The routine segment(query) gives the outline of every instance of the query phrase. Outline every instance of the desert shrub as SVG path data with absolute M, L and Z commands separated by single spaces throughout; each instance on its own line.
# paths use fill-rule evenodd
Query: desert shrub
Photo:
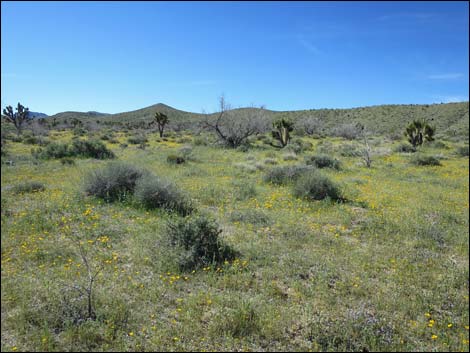
M 80 127 L 79 128 L 78 126 L 73 129 L 73 135 L 76 136 L 84 136 L 87 132 L 84 128 Z
M 106 167 L 92 171 L 85 179 L 84 189 L 86 193 L 103 199 L 108 202 L 125 200 L 129 195 L 133 194 L 136 186 L 137 180 L 143 176 L 144 172 L 138 168 L 134 166 L 120 162 L 114 162 L 108 164 Z
M 207 139 L 201 136 L 198 136 L 193 139 L 193 144 L 196 146 L 207 146 L 208 144 L 208 143 Z
M 70 156 L 70 147 L 66 144 L 54 142 L 46 146 L 44 150 L 40 150 L 38 156 L 45 158 L 52 158 L 56 159 Z
M 70 152 L 70 156 L 77 156 L 89 158 L 104 159 L 110 159 L 115 158 L 115 154 L 106 147 L 102 141 L 96 140 L 74 140 Z
M 112 137 L 111 136 L 107 134 L 104 134 L 100 136 L 100 139 L 104 141 L 110 141 Z
M 257 189 L 255 185 L 255 184 L 249 182 L 237 180 L 233 182 L 235 197 L 236 200 L 241 201 L 254 197 L 257 195 Z
M 178 249 L 178 262 L 181 270 L 190 270 L 214 264 L 219 264 L 226 260 L 233 260 L 239 253 L 224 243 L 220 238 L 221 231 L 216 221 L 204 214 L 197 214 L 182 218 L 176 218 L 168 221 L 166 236 L 170 245 Z
M 434 140 L 430 142 L 428 142 L 424 145 L 431 148 L 442 149 L 447 149 L 449 148 L 448 145 L 441 141 L 438 141 Z
M 321 200 L 327 198 L 334 200 L 343 200 L 340 188 L 332 181 L 326 176 L 316 171 L 305 174 L 296 181 L 294 185 L 293 192 L 296 197 L 303 198 L 310 200 Z
M 237 148 L 236 147 L 237 151 L 243 152 L 247 152 L 249 151 L 251 147 L 250 143 L 246 142 L 240 145 Z
M 277 160 L 273 158 L 266 158 L 264 161 L 265 164 L 268 164 L 273 165 L 278 164 Z
M 406 143 L 403 143 L 395 147 L 394 151 L 400 153 L 413 153 L 417 151 L 415 147 L 410 144 Z
M 35 181 L 28 181 L 15 185 L 12 189 L 13 192 L 19 194 L 25 193 L 29 193 L 43 191 L 45 190 L 45 187 L 43 183 Z
M 146 136 L 142 135 L 135 135 L 128 138 L 127 141 L 130 144 L 134 144 L 138 145 L 143 144 L 147 142 L 148 142 L 148 140 Z
M 167 162 L 171 164 L 181 164 L 185 163 L 186 160 L 185 159 L 183 156 L 171 154 L 167 156 Z
M 330 157 L 326 155 L 312 155 L 314 156 L 309 156 L 305 158 L 305 161 L 307 165 L 311 165 L 317 168 L 325 168 L 340 169 L 340 161 L 336 159 Z
M 356 157 L 361 156 L 361 152 L 358 148 L 358 146 L 351 144 L 342 144 L 337 148 L 339 155 L 340 155 L 344 157 Z
M 39 137 L 33 136 L 25 136 L 23 140 L 24 143 L 27 144 L 38 144 L 39 139 L 37 138 Z
M 23 137 L 20 135 L 12 135 L 11 137 L 10 135 L 10 139 L 12 142 L 16 142 L 18 143 L 23 141 Z
M 135 191 L 135 199 L 147 209 L 161 208 L 170 211 L 175 212 L 183 216 L 187 215 L 192 212 L 193 208 L 190 199 L 183 194 L 172 182 L 159 177 L 155 176 L 149 174 L 137 180 Z
M 292 139 L 290 143 L 286 148 L 287 151 L 290 151 L 294 153 L 299 154 L 312 149 L 313 145 L 311 142 L 300 140 L 302 139 Z
M 191 143 L 192 141 L 191 137 L 187 136 L 184 136 L 180 138 L 175 141 L 182 144 L 187 143 Z
M 441 165 L 440 161 L 436 156 L 420 155 L 416 155 L 411 161 L 412 164 L 419 166 L 439 166 Z
M 345 139 L 352 140 L 357 139 L 360 135 L 361 130 L 360 130 L 356 124 L 343 124 L 333 129 L 333 136 L 336 136 L 341 137 Z
M 318 143 L 316 151 L 320 154 L 325 154 L 329 155 L 334 153 L 335 151 L 335 149 L 333 145 L 330 141 L 324 140 L 323 140 Z
M 458 147 L 456 151 L 458 155 L 464 157 L 468 157 L 469 155 L 469 147 L 467 144 L 466 146 L 462 146 Z
M 264 181 L 280 185 L 285 184 L 296 179 L 306 172 L 310 171 L 314 168 L 310 166 L 297 165 L 292 166 L 281 166 L 270 169 L 264 176 Z
M 294 153 L 296 152 L 290 152 L 283 154 L 283 156 L 282 157 L 284 161 L 286 161 L 297 160 L 298 158 L 296 154 Z
M 246 163 L 235 163 L 234 166 L 237 170 L 240 170 L 244 172 L 253 173 L 257 171 L 259 169 L 254 165 Z
M 243 211 L 239 210 L 235 210 L 231 212 L 229 217 L 230 221 L 234 222 L 238 222 L 249 223 L 255 225 L 267 225 L 271 223 L 271 221 L 267 213 L 261 210 L 252 209 L 254 210 Z
M 197 161 L 194 154 L 193 153 L 193 147 L 190 145 L 183 145 L 178 151 L 178 155 L 182 156 L 185 160 L 192 161 Z
M 66 144 L 58 143 L 50 143 L 43 149 L 36 152 L 37 156 L 43 158 L 52 158 L 56 159 L 75 156 L 80 157 L 84 157 L 100 159 L 114 158 L 115 156 L 113 152 L 107 149 L 105 145 L 101 141 L 93 140 L 74 140 L 71 146 Z
M 61 164 L 64 165 L 75 165 L 75 160 L 72 158 L 68 157 L 64 157 L 60 159 Z

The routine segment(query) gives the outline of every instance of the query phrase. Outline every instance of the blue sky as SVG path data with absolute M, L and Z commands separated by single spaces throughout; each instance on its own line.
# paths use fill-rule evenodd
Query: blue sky
M 467 2 L 158 2 L 1 2 L 1 107 L 21 102 L 32 110 L 52 114 L 65 110 L 87 111 L 91 110 L 112 113 L 133 110 L 161 102 L 179 109 L 196 112 L 216 110 L 218 97 L 223 93 L 232 106 L 263 105 L 272 110 L 289 110 L 327 108 L 343 108 L 384 104 L 419 104 L 469 100 L 469 6 Z

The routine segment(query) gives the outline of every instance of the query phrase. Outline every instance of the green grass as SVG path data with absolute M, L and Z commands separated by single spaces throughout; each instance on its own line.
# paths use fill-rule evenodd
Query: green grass
M 309 351 L 468 351 L 469 330 L 469 212 L 469 161 L 454 153 L 462 144 L 446 141 L 448 148 L 423 147 L 423 152 L 441 156 L 441 166 L 416 167 L 411 163 L 412 155 L 392 152 L 397 144 L 378 139 L 373 149 L 387 151 L 373 156 L 372 168 L 365 168 L 358 157 L 341 155 L 341 144 L 351 144 L 339 138 L 327 139 L 332 151 L 331 157 L 341 159 L 342 170 L 323 169 L 322 173 L 339 185 L 347 202 L 311 201 L 293 196 L 292 184 L 278 185 L 262 180 L 267 171 L 253 167 L 270 157 L 279 164 L 265 168 L 299 165 L 301 160 L 283 159 L 285 151 L 263 147 L 261 142 L 247 152 L 193 144 L 190 160 L 178 166 L 167 163 L 167 155 L 178 153 L 184 145 L 175 141 L 184 136 L 159 140 L 155 134 L 148 134 L 149 146 L 144 150 L 131 146 L 124 149 L 105 140 L 106 146 L 116 154 L 117 159 L 173 181 L 199 211 L 210 213 L 222 231 L 219 240 L 238 251 L 239 257 L 195 270 L 182 271 L 175 260 L 176 250 L 166 244 L 167 222 L 179 216 L 160 209 L 146 209 L 131 201 L 110 203 L 82 193 L 84 176 L 103 167 L 109 162 L 92 159 L 76 159 L 74 166 L 64 165 L 58 160 L 35 161 L 30 152 L 32 145 L 8 141 L 8 158 L 15 162 L 1 167 L 2 203 L 1 222 L 2 256 L 1 298 L 2 304 L 2 351 L 203 351 Z M 97 319 L 85 320 L 86 302 L 74 287 L 87 285 L 87 271 L 80 252 L 80 240 L 91 268 L 99 270 L 93 288 L 93 304 Z M 26 182 L 37 182 L 48 186 L 41 192 L 15 194 L 14 186 Z M 52 131 L 48 137 L 54 142 L 71 143 L 72 131 Z M 133 133 L 114 132 L 114 138 L 123 144 Z M 303 141 L 312 143 L 312 153 L 318 153 L 319 140 L 304 137 Z

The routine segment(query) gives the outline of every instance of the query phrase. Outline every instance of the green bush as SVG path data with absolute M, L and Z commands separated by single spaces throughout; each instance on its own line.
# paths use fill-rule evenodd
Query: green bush
M 449 146 L 443 142 L 442 141 L 438 141 L 434 140 L 433 141 L 425 143 L 425 146 L 430 148 L 443 149 L 449 149 Z
M 85 182 L 84 189 L 86 193 L 103 199 L 108 202 L 125 200 L 129 195 L 133 194 L 136 186 L 137 180 L 143 176 L 144 172 L 137 167 L 119 162 L 108 163 L 107 167 L 93 171 L 86 177 Z
M 440 161 L 437 157 L 433 156 L 420 155 L 416 155 L 411 161 L 412 164 L 419 166 L 439 166 L 441 165 Z
M 247 199 L 255 197 L 257 194 L 257 190 L 256 185 L 250 182 L 240 180 L 236 180 L 232 183 L 235 188 L 234 193 L 235 199 L 239 201 L 247 200 Z
M 254 209 L 253 210 L 245 211 L 236 210 L 232 211 L 229 217 L 230 221 L 234 222 L 238 222 L 249 223 L 255 225 L 267 225 L 271 223 L 271 221 L 267 213 L 263 211 Z
M 68 157 L 64 157 L 60 159 L 61 164 L 64 165 L 75 165 L 75 160 L 72 158 Z
M 413 153 L 417 151 L 415 147 L 410 144 L 406 143 L 403 143 L 395 147 L 394 151 L 400 153 Z
M 207 146 L 209 144 L 207 139 L 201 136 L 198 136 L 193 139 L 193 144 L 196 146 Z
M 266 158 L 264 161 L 265 164 L 275 165 L 278 164 L 277 160 L 273 158 Z
M 293 166 L 281 166 L 270 169 L 264 176 L 264 181 L 279 185 L 285 184 L 298 178 L 303 174 L 314 169 L 312 166 L 295 165 Z
M 106 147 L 101 141 L 93 140 L 74 140 L 71 146 L 66 144 L 58 143 L 50 143 L 45 148 L 38 151 L 37 157 L 57 159 L 67 157 L 80 157 L 102 159 L 111 159 L 115 157 L 114 153 L 106 148 Z
M 456 151 L 458 155 L 464 157 L 468 157 L 469 155 L 469 147 L 467 144 L 466 146 L 462 146 L 457 148 L 457 151 Z
M 184 157 L 182 156 L 171 154 L 172 155 L 168 155 L 167 160 L 168 163 L 173 164 L 182 164 L 186 161 Z
M 306 174 L 298 179 L 294 185 L 293 192 L 296 197 L 303 198 L 310 200 L 322 200 L 326 198 L 329 198 L 333 200 L 343 200 L 340 188 L 326 176 L 316 171 Z
M 181 270 L 190 270 L 214 264 L 219 264 L 226 260 L 231 260 L 238 256 L 238 252 L 233 249 L 218 238 L 222 232 L 219 228 L 218 224 L 211 218 L 203 214 L 197 214 L 188 217 L 178 218 L 168 221 L 166 235 L 170 245 L 178 249 L 179 253 L 178 260 Z
M 336 159 L 330 157 L 326 155 L 312 155 L 314 156 L 310 156 L 306 157 L 305 161 L 307 165 L 311 165 L 317 168 L 325 168 L 340 169 L 340 161 Z
M 180 190 L 170 181 L 151 175 L 146 175 L 137 181 L 135 189 L 135 199 L 147 209 L 161 208 L 166 210 L 175 212 L 183 216 L 190 214 L 193 210 L 191 202 L 189 198 L 182 194 Z
M 297 155 L 293 152 L 289 152 L 284 154 L 283 155 L 282 157 L 284 161 L 298 160 L 296 159 L 298 159 Z
M 27 181 L 29 182 L 25 182 L 15 185 L 12 190 L 15 193 L 20 194 L 25 193 L 29 193 L 43 191 L 45 190 L 45 187 L 43 183 L 35 181 Z
M 127 141 L 130 144 L 134 144 L 138 145 L 143 144 L 147 142 L 148 142 L 148 140 L 146 136 L 140 135 L 136 135 L 128 138 Z
M 54 142 L 46 146 L 44 150 L 40 150 L 39 152 L 39 156 L 45 158 L 52 158 L 57 159 L 70 156 L 71 152 L 69 146 L 65 144 Z
M 361 155 L 361 151 L 359 149 L 357 145 L 351 144 L 341 144 L 337 149 L 339 154 L 344 157 L 357 157 Z
M 77 156 L 89 158 L 104 159 L 111 159 L 116 157 L 113 152 L 107 149 L 103 142 L 96 140 L 74 140 L 72 146 L 70 156 Z

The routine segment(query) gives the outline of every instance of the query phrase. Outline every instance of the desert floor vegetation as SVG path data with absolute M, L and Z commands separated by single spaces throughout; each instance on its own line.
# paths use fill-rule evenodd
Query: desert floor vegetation
M 114 161 L 67 154 L 68 161 L 35 157 L 30 143 L 8 139 L 1 169 L 1 255 L 2 351 L 274 351 L 469 351 L 469 170 L 468 145 L 450 140 L 443 145 L 422 146 L 419 153 L 438 163 L 416 163 L 415 154 L 403 149 L 404 140 L 378 139 L 382 153 L 373 156 L 373 165 L 367 169 L 356 154 L 341 153 L 352 142 L 342 137 L 295 137 L 306 147 L 296 153 L 267 146 L 262 139 L 254 137 L 246 149 L 233 149 L 211 143 L 210 136 L 179 132 L 160 137 L 159 132 L 147 133 L 145 149 L 133 144 L 121 148 L 137 135 L 133 131 L 112 131 L 113 140 L 101 139 Z M 323 184 L 332 182 L 335 193 L 319 201 L 313 195 L 318 172 Z M 49 143 L 73 145 L 73 131 L 50 131 Z M 342 167 L 316 169 L 311 157 L 324 155 Z M 184 148 L 193 156 L 182 163 L 170 163 Z M 78 139 L 99 138 L 104 132 L 96 131 Z M 109 164 L 120 170 L 109 173 Z M 171 185 L 166 194 L 162 185 Z

